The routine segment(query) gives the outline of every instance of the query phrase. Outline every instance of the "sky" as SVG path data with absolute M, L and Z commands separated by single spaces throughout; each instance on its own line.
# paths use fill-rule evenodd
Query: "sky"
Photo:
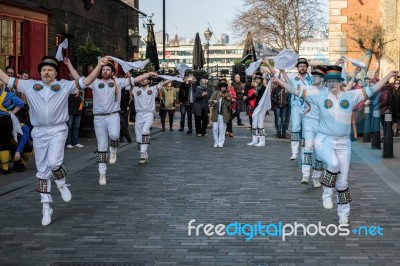
M 201 40 L 205 41 L 203 33 L 209 25 L 213 35 L 209 43 L 216 43 L 218 36 L 222 33 L 229 34 L 231 44 L 234 40 L 234 33 L 230 30 L 230 23 L 237 9 L 239 9 L 244 0 L 165 0 L 166 16 L 166 31 L 171 39 L 177 31 L 180 37 L 190 38 L 194 39 L 196 32 L 199 32 Z M 153 21 L 155 31 L 162 31 L 162 0 L 141 0 L 139 3 L 139 9 L 148 15 L 154 13 Z M 140 34 L 143 36 L 147 35 L 146 29 L 142 27 L 143 21 L 139 20 Z
M 196 32 L 200 32 L 201 41 L 206 42 L 203 33 L 209 25 L 211 30 L 214 33 L 209 43 L 216 43 L 220 34 L 224 33 L 229 35 L 230 43 L 240 42 L 246 38 L 235 37 L 234 32 L 230 28 L 230 22 L 234 17 L 243 7 L 244 0 L 165 0 L 166 16 L 166 31 L 169 35 L 171 39 L 177 31 L 179 37 L 192 38 L 194 39 Z M 153 20 L 155 31 L 162 31 L 162 0 L 139 0 L 139 9 L 148 15 L 154 13 Z M 147 35 L 147 31 L 142 25 L 144 21 L 140 19 L 139 23 L 140 33 L 143 37 Z M 325 8 L 328 0 L 321 0 L 321 3 Z

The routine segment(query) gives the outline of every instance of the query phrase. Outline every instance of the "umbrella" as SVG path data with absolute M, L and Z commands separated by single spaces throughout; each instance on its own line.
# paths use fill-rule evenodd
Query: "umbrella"
M 243 52 L 242 58 L 244 58 L 248 55 L 251 55 L 250 59 L 251 58 L 253 62 L 257 61 L 256 54 L 255 50 L 252 36 L 251 32 L 248 32 L 247 36 L 245 40 Z
M 159 62 L 156 43 L 155 38 L 153 27 L 154 24 L 153 24 L 150 19 L 149 24 L 147 24 L 147 28 L 148 32 L 147 39 L 146 44 L 147 42 L 146 49 L 146 58 L 150 60 L 150 62 L 154 64 L 154 70 L 157 71 L 159 70 L 160 66 L 159 67 Z
M 194 45 L 193 50 L 193 69 L 195 70 L 202 69 L 205 63 L 204 54 L 203 48 L 200 40 L 199 33 L 196 33 Z

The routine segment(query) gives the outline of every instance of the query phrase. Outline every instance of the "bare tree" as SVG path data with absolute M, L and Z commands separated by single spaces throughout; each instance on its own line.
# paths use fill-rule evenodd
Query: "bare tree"
M 324 20 L 321 14 L 320 0 L 243 0 L 243 10 L 238 10 L 231 24 L 232 27 L 236 32 L 238 36 L 245 36 L 248 31 L 253 32 L 255 39 L 262 42 L 267 43 L 276 48 L 281 49 L 291 49 L 298 53 L 301 43 L 315 33 L 318 28 L 323 28 Z
M 380 67 L 381 59 L 383 55 L 384 51 L 384 45 L 394 40 L 390 40 L 384 43 L 384 30 L 382 26 L 372 21 L 372 19 L 368 16 L 364 17 L 360 14 L 356 14 L 349 19 L 351 27 L 350 31 L 348 32 L 348 36 L 350 36 L 350 39 L 354 41 L 360 49 L 364 52 L 367 59 L 367 67 L 364 71 L 364 76 L 368 76 L 367 75 L 373 55 L 377 59 L 378 65 L 377 69 L 375 70 L 374 77 L 378 77 L 380 71 Z

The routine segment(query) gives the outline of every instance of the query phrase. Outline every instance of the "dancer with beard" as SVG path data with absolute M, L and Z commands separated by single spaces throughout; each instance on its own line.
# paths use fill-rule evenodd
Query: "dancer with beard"
M 108 143 L 110 138 L 110 155 L 109 164 L 115 164 L 117 160 L 117 156 L 118 142 L 120 134 L 120 116 L 119 116 L 121 96 L 121 89 L 126 88 L 128 89 L 136 83 L 149 78 L 151 76 L 157 76 L 157 74 L 153 72 L 144 74 L 134 78 L 115 78 L 115 69 L 114 62 L 111 58 L 107 58 L 108 60 L 106 65 L 102 66 L 101 71 L 101 78 L 97 78 L 89 87 L 93 92 L 93 108 L 95 132 L 98 145 L 98 158 L 97 158 L 99 173 L 99 185 L 106 185 L 107 158 L 108 150 Z
M 352 110 L 358 103 L 366 100 L 381 89 L 389 80 L 389 79 L 398 75 L 399 71 L 392 71 L 373 86 L 359 90 L 343 91 L 341 85 L 343 80 L 341 76 L 342 67 L 337 66 L 328 66 L 326 77 L 328 89 L 322 90 L 313 90 L 306 86 L 300 87 L 299 91 L 293 85 L 273 77 L 273 82 L 277 82 L 291 93 L 318 107 L 320 112 L 319 119 L 318 132 L 314 142 L 316 152 L 318 157 L 326 163 L 327 167 L 324 177 L 321 183 L 324 185 L 322 198 L 324 208 L 329 209 L 333 208 L 332 198 L 335 187 L 337 191 L 337 195 L 339 224 L 348 224 L 349 222 L 351 196 L 348 183 L 348 174 L 351 155 L 351 147 L 350 134 Z M 286 76 L 285 70 L 280 71 Z
M 157 86 L 149 86 L 151 83 L 151 77 L 157 78 L 157 73 L 148 73 L 145 77 L 140 83 L 140 87 L 135 87 L 132 91 L 133 97 L 135 102 L 136 114 L 135 130 L 136 140 L 139 146 L 140 150 L 140 155 L 139 164 L 144 164 L 148 163 L 148 155 L 147 150 L 150 143 L 150 128 L 152 124 L 154 119 L 155 105 L 155 99 L 157 95 L 161 95 L 161 88 L 162 88 L 171 81 L 167 80 L 158 84 Z

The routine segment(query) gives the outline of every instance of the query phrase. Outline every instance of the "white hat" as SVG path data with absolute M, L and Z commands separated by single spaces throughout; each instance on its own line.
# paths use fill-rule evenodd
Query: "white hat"
M 286 49 L 282 51 L 274 58 L 274 68 L 276 69 L 280 69 L 284 70 L 291 69 L 296 66 L 296 65 L 298 61 L 299 55 L 287 49 Z

